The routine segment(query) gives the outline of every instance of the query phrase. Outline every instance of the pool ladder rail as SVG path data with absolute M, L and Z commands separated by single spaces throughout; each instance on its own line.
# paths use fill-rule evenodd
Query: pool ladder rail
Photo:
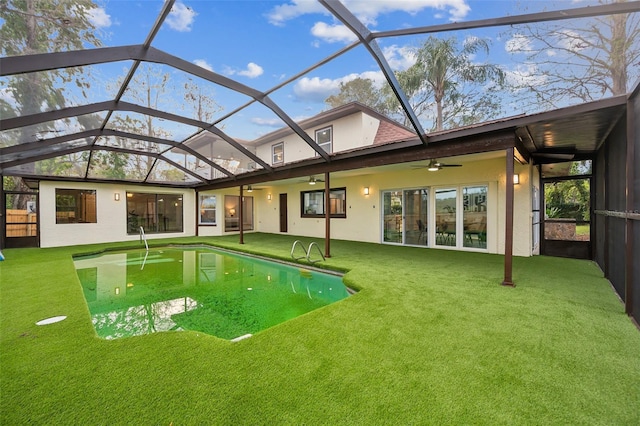
M 306 258 L 308 262 L 313 263 L 319 262 L 320 260 L 324 261 L 326 260 L 324 255 L 320 249 L 316 242 L 311 242 L 306 250 L 303 243 L 300 240 L 295 240 L 292 246 L 291 253 L 291 257 L 296 260 Z M 312 247 L 315 247 L 322 259 L 311 259 Z M 305 254 L 302 256 L 295 256 L 295 250 L 298 245 Z
M 144 229 L 141 225 L 140 227 L 140 239 L 141 243 L 143 240 L 146 248 L 147 253 L 149 250 L 149 248 L 144 230 Z

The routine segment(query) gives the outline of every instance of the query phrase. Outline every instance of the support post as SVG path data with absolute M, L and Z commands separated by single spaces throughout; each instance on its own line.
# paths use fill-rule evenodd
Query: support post
M 331 257 L 330 252 L 330 212 L 331 214 L 330 205 L 330 173 L 326 171 L 325 176 L 325 258 Z
M 513 226 L 514 204 L 514 186 L 513 182 L 514 168 L 514 148 L 513 147 L 506 149 L 506 182 L 505 189 L 506 193 L 505 220 L 505 243 L 504 266 L 504 279 L 501 285 L 514 287 L 512 276 L 513 239 Z
M 627 99 L 627 106 L 626 169 L 626 181 L 625 185 L 626 201 L 626 214 L 635 210 L 634 189 L 636 162 L 636 154 L 635 152 L 638 135 L 635 135 L 636 123 L 637 118 L 635 112 L 634 103 L 639 102 L 636 91 L 635 99 Z M 634 253 L 638 250 L 634 246 L 634 237 L 635 233 L 634 228 L 637 224 L 637 220 L 633 220 L 628 214 L 625 217 L 625 288 L 624 292 L 625 298 L 625 313 L 633 318 L 634 314 L 633 306 L 634 304 L 634 290 L 633 285 L 636 280 L 634 276 Z
M 239 244 L 244 244 L 243 225 L 243 214 L 244 216 L 243 207 L 243 185 L 240 185 L 240 193 L 238 210 L 239 212 L 238 218 L 239 230 Z

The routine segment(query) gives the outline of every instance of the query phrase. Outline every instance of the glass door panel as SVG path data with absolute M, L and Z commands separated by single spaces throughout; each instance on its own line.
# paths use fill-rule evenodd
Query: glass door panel
M 425 189 L 412 189 L 404 191 L 404 222 L 405 226 L 404 233 L 404 243 L 408 245 L 427 245 L 428 240 L 427 223 L 428 191 Z
M 456 221 L 457 190 L 454 188 L 437 189 L 435 194 L 436 236 L 436 245 L 445 246 L 456 246 Z
M 474 187 L 463 187 L 463 217 L 464 239 L 463 243 L 464 247 L 482 248 L 486 248 L 487 201 L 487 196 L 488 186 L 476 186 Z
M 383 194 L 383 242 L 396 243 L 401 244 L 403 241 L 403 208 L 402 191 L 385 191 Z

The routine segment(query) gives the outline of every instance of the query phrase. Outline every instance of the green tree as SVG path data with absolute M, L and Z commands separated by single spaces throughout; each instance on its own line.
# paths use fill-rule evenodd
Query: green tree
M 353 102 L 358 102 L 367 106 L 383 114 L 388 114 L 388 102 L 384 93 L 379 90 L 371 79 L 359 77 L 347 82 L 341 82 L 339 86 L 340 92 L 334 95 L 329 96 L 325 101 L 327 105 L 333 108 Z
M 397 71 L 395 75 L 414 112 L 423 123 L 432 123 L 431 130 L 441 130 L 480 122 L 499 116 L 502 110 L 497 91 L 505 86 L 505 73 L 500 67 L 487 63 L 479 63 L 472 60 L 481 53 L 489 54 L 489 45 L 485 40 L 477 38 L 468 38 L 460 44 L 456 38 L 442 39 L 431 36 L 419 47 L 415 50 L 416 58 L 415 64 L 405 70 Z M 406 125 L 410 124 L 390 86 L 385 86 L 381 89 L 376 88 L 371 80 L 357 79 L 340 85 L 340 92 L 327 98 L 326 102 L 329 106 L 334 107 L 353 101 L 360 101 L 401 122 Z
M 438 131 L 448 127 L 455 127 L 495 117 L 500 111 L 495 90 L 487 90 L 486 85 L 490 83 L 501 89 L 505 81 L 505 73 L 500 67 L 486 63 L 476 63 L 471 58 L 480 53 L 489 54 L 489 46 L 486 40 L 474 37 L 465 39 L 460 47 L 457 38 L 440 39 L 431 35 L 416 52 L 417 62 L 407 71 L 414 72 L 417 78 L 412 82 L 420 87 L 426 87 L 432 91 L 436 109 L 434 129 Z
M 546 216 L 550 218 L 572 218 L 578 221 L 589 221 L 591 209 L 590 202 L 590 183 L 589 179 L 580 177 L 591 173 L 591 162 L 577 161 L 571 164 L 569 176 L 576 176 L 576 179 L 571 179 L 559 181 L 545 185 L 545 204 Z
M 100 40 L 95 36 L 96 29 L 89 19 L 91 11 L 97 7 L 91 0 L 1 0 L 0 5 L 0 19 L 2 23 L 0 30 L 0 55 L 5 56 L 13 56 L 82 49 L 88 45 L 101 46 Z M 18 116 L 39 113 L 44 109 L 51 110 L 66 107 L 65 99 L 72 97 L 72 93 L 65 92 L 64 83 L 72 83 L 83 93 L 90 85 L 87 74 L 76 68 L 68 68 L 13 76 L 2 80 L 11 102 L 3 101 L 1 108 L 3 116 Z M 34 134 L 49 134 L 48 130 L 55 130 L 52 124 L 42 124 L 24 128 L 17 137 L 19 143 L 34 141 Z M 20 183 L 12 185 L 17 189 L 25 189 Z

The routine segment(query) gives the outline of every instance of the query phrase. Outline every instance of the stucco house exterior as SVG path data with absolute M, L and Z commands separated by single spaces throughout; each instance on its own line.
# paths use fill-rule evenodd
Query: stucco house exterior
M 443 167 L 436 171 L 428 171 L 428 160 L 334 172 L 330 177 L 331 238 L 385 244 L 400 244 L 441 249 L 504 253 L 505 171 L 505 152 L 499 150 L 442 159 L 442 163 L 456 167 Z M 39 187 L 40 247 L 117 241 L 138 240 L 141 225 L 148 239 L 179 236 L 213 236 L 239 232 L 239 187 L 200 191 L 189 188 L 173 188 L 111 183 L 63 182 L 42 180 Z M 324 173 L 245 186 L 243 192 L 243 232 L 283 233 L 320 238 L 325 237 L 324 200 Z M 361 104 L 353 103 L 323 113 L 301 122 L 299 126 L 329 154 L 354 152 L 376 145 L 394 145 L 416 137 L 413 132 Z M 536 169 L 527 164 L 517 164 L 515 171 L 520 178 L 514 192 L 514 256 L 529 256 L 537 252 L 534 228 L 532 198 L 539 190 L 535 183 Z M 314 157 L 314 150 L 287 127 L 243 144 L 246 148 L 261 158 L 270 158 L 273 168 Z M 93 198 L 84 195 L 83 202 L 95 203 L 95 217 L 85 221 L 61 221 L 60 206 L 56 206 L 56 192 L 73 190 L 94 194 Z M 216 135 L 204 134 L 189 144 L 195 149 L 206 150 Z M 256 167 L 246 160 L 237 162 L 239 168 Z

